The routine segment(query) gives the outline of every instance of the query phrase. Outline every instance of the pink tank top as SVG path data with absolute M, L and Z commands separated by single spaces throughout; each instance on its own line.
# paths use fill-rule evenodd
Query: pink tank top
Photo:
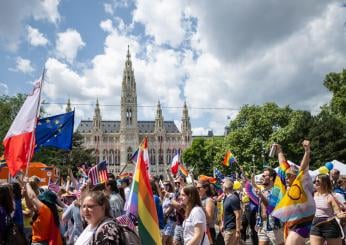
M 318 217 L 333 217 L 334 215 L 334 211 L 332 207 L 328 201 L 331 196 L 331 194 L 327 194 L 329 195 L 315 195 L 314 198 L 316 205 L 316 211 L 315 216 Z

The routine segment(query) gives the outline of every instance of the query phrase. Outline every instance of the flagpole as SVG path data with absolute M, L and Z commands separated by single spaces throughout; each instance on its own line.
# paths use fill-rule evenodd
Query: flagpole
M 118 175 L 119 176 L 123 173 L 126 168 L 128 164 L 128 162 L 127 162 L 122 169 Z
M 41 103 L 41 96 L 43 85 L 45 75 L 46 71 L 46 70 L 45 66 L 44 66 L 41 79 L 39 95 L 39 101 L 37 105 L 36 112 L 36 121 L 33 132 L 33 136 L 31 137 L 30 144 L 29 155 L 26 167 L 25 176 L 26 178 L 28 175 L 28 173 L 30 161 L 33 153 L 33 147 L 35 135 L 36 128 L 37 124 L 37 120 L 39 116 L 40 111 L 39 110 Z

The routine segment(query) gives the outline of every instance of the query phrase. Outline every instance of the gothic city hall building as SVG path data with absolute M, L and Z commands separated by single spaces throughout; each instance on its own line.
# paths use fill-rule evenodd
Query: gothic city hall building
M 164 119 L 160 102 L 158 102 L 156 110 L 155 120 L 151 121 L 140 121 L 137 117 L 137 102 L 136 83 L 129 50 L 128 49 L 123 74 L 121 96 L 121 117 L 120 121 L 108 121 L 102 120 L 102 113 L 97 99 L 93 120 L 82 120 L 78 126 L 77 131 L 83 136 L 84 142 L 84 146 L 89 149 L 94 149 L 99 161 L 106 160 L 108 164 L 108 171 L 117 175 L 124 167 L 126 172 L 133 172 L 134 168 L 134 164 L 129 163 L 129 159 L 136 150 L 144 137 L 148 137 L 148 147 L 150 162 L 150 170 L 152 175 L 166 175 L 166 170 L 169 166 L 174 155 L 190 146 L 192 141 L 192 134 L 190 120 L 186 101 L 183 106 L 181 121 L 181 127 L 180 131 L 173 121 L 164 121 Z

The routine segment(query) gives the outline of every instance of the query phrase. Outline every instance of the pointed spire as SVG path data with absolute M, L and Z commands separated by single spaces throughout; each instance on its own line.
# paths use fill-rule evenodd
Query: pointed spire
M 184 101 L 183 111 L 182 116 L 182 121 L 181 128 L 182 132 L 190 132 L 191 130 L 190 118 L 188 113 L 188 109 L 186 101 Z
M 97 97 L 96 104 L 94 114 L 93 120 L 93 124 L 94 128 L 100 128 L 101 124 L 101 119 L 102 121 L 99 105 L 99 101 Z
M 66 109 L 66 112 L 71 112 L 72 111 L 71 106 L 70 98 L 68 98 Z
M 130 60 L 131 56 L 129 48 L 129 44 L 128 46 L 127 55 L 127 59 Z
M 157 105 L 157 110 L 155 120 L 155 127 L 156 129 L 163 128 L 163 119 L 161 106 L 160 101 L 159 99 Z

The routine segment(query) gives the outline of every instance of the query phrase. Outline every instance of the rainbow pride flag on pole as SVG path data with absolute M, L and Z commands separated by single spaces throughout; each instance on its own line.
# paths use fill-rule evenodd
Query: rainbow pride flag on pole
M 181 176 L 185 178 L 189 175 L 189 173 L 185 166 L 181 164 L 179 164 L 178 172 L 180 176 Z
M 160 234 L 156 207 L 154 201 L 148 173 L 147 168 L 147 164 L 149 164 L 147 138 L 144 139 L 139 148 L 137 162 L 130 194 L 129 198 L 129 202 L 125 206 L 125 210 L 131 215 L 133 215 L 138 218 L 138 227 L 139 235 L 141 240 L 141 244 L 156 245 L 162 245 Z
M 235 157 L 231 151 L 228 151 L 225 156 L 224 159 L 223 164 L 228 167 L 232 165 L 233 163 L 237 162 L 236 158 Z

